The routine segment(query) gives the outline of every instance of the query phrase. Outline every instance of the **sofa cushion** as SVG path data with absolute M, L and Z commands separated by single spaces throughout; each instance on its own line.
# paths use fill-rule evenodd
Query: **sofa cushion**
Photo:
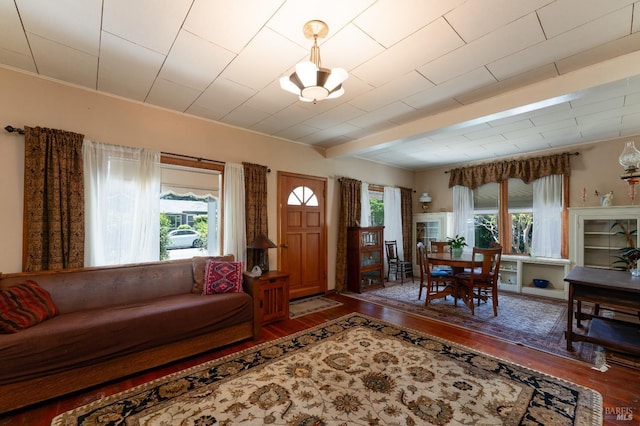
M 39 286 L 34 281 L 27 280 L 26 283 L 16 285 L 4 290 L 0 290 L 0 333 L 14 333 L 37 324 L 56 315 L 58 311 L 48 292 Z
M 205 281 L 202 294 L 207 295 L 238 292 L 242 291 L 243 269 L 243 262 L 225 262 L 214 260 L 209 260 L 206 265 L 205 272 Z
M 234 261 L 234 257 L 231 253 L 231 255 L 219 256 L 196 256 L 192 258 L 193 282 L 192 293 L 197 294 L 202 294 L 204 285 L 205 273 L 205 269 L 207 261 L 211 260 L 228 261 Z
M 252 299 L 246 292 L 222 294 L 206 297 L 189 293 L 164 297 L 135 304 L 81 311 L 59 315 L 47 321 L 16 334 L 3 335 L 0 353 L 0 366 L 12 366 L 9 368 L 0 368 L 0 384 L 8 383 L 68 370 L 169 343 L 204 334 L 213 333 L 238 324 L 252 321 Z

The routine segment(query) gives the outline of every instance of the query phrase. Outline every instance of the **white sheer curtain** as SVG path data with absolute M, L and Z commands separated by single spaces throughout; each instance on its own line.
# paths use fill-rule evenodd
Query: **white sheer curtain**
M 84 139 L 83 152 L 85 187 L 85 266 L 96 266 L 135 263 L 159 260 L 160 213 L 159 204 L 161 188 L 160 153 L 144 149 L 118 146 L 92 141 Z
M 533 181 L 533 216 L 532 255 L 536 256 L 557 258 L 561 258 L 561 244 L 562 226 L 561 222 L 563 179 L 563 175 L 551 175 Z
M 384 240 L 395 240 L 397 243 L 398 258 L 404 260 L 402 227 L 401 204 L 401 192 L 399 188 L 388 187 L 384 187 L 383 197 L 384 213 Z M 387 275 L 388 269 L 386 249 L 384 253 L 385 259 L 384 265 L 385 269 L 385 276 Z
M 454 235 L 464 236 L 467 244 L 466 251 L 470 251 L 475 244 L 474 208 L 473 191 L 472 189 L 462 186 L 457 185 L 453 187 L 453 209 L 454 213 L 453 218 L 453 231 Z
M 245 205 L 244 169 L 242 164 L 226 163 L 224 171 L 224 193 L 223 197 L 224 209 L 224 229 L 223 254 L 233 254 L 237 261 L 242 261 L 246 269 L 246 228 Z
M 362 182 L 361 189 L 361 210 L 360 227 L 367 227 L 371 226 L 371 211 L 370 206 L 369 187 L 369 183 Z

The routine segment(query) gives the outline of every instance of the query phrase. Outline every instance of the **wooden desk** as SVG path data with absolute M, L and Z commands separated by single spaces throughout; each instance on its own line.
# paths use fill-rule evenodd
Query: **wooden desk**
M 573 341 L 588 341 L 618 351 L 640 355 L 640 325 L 633 323 L 607 318 L 596 315 L 588 315 L 581 312 L 581 301 L 587 301 L 605 307 L 629 309 L 640 313 L 640 277 L 632 277 L 629 272 L 583 267 L 577 266 L 564 278 L 569 284 L 566 340 L 567 344 L 567 350 L 573 350 Z M 591 318 L 591 323 L 587 335 L 573 329 L 574 304 L 575 314 L 579 328 L 581 319 Z
M 449 253 L 438 252 L 434 253 L 426 253 L 426 256 L 429 262 L 435 265 L 444 265 L 451 266 L 453 271 L 453 275 L 463 272 L 465 268 L 471 268 L 473 264 L 471 253 L 465 253 L 460 257 L 454 257 Z M 447 295 L 451 295 L 455 298 L 462 298 L 466 305 L 468 302 L 468 295 L 466 292 L 462 292 L 458 286 L 454 277 L 452 277 L 452 284 L 447 285 L 441 290 L 436 293 L 431 294 L 427 291 L 427 301 L 446 297 Z

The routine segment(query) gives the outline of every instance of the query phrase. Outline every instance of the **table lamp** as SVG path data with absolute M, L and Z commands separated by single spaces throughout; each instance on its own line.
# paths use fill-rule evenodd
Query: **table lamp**
M 259 267 L 262 273 L 267 272 L 269 269 L 268 261 L 267 261 L 265 253 L 267 249 L 277 247 L 264 233 L 260 233 L 247 247 L 252 249 L 259 250 L 259 261 L 257 266 Z

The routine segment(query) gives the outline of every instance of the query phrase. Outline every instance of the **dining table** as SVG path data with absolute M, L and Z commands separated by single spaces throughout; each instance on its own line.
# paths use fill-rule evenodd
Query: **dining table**
M 451 266 L 453 275 L 451 282 L 446 285 L 441 289 L 433 293 L 427 291 L 427 302 L 433 300 L 446 297 L 450 295 L 456 299 L 462 299 L 465 304 L 473 303 L 472 297 L 471 299 L 469 292 L 459 286 L 455 277 L 456 274 L 464 272 L 465 269 L 470 270 L 474 265 L 472 253 L 464 253 L 458 257 L 454 256 L 450 253 L 446 252 L 425 253 L 430 264 L 437 266 Z M 475 260 L 477 265 L 478 259 Z

